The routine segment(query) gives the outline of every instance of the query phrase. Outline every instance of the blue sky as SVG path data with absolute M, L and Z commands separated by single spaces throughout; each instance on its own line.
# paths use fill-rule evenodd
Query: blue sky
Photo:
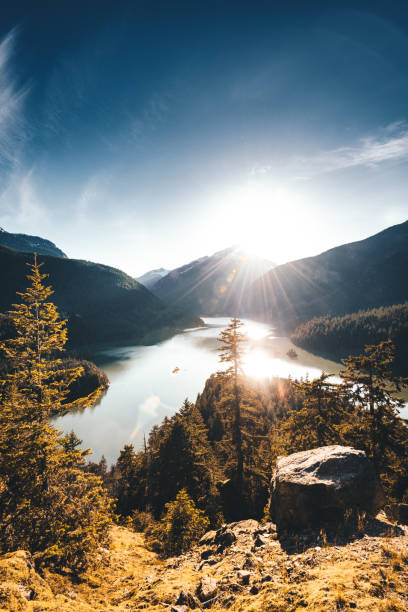
M 205 1 L 94 1 L 24 2 L 4 0 L 0 17 L 0 225 L 9 231 L 32 233 L 51 239 L 70 256 L 106 263 L 136 275 L 160 265 L 170 268 L 237 243 L 278 263 L 314 254 L 338 244 L 360 239 L 408 218 L 408 6 L 406 2 L 342 2 Z

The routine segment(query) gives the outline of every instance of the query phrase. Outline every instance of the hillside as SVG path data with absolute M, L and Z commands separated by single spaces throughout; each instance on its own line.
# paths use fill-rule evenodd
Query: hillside
M 338 361 L 348 356 L 362 353 L 365 345 L 375 344 L 388 338 L 392 340 L 396 349 L 394 368 L 395 372 L 402 375 L 408 375 L 408 301 L 406 303 L 387 307 L 383 307 L 337 317 L 328 315 L 310 320 L 297 327 L 290 339 L 297 345 L 310 351 L 326 355 Z
M 52 242 L 37 236 L 33 236 L 24 234 L 10 233 L 1 228 L 0 229 L 0 245 L 24 252 L 34 253 L 35 252 L 40 255 L 47 255 L 67 258 L 66 254 L 62 251 Z
M 127 609 L 161 611 L 166 609 L 180 612 L 211 607 L 214 611 L 246 611 L 273 610 L 277 612 L 293 612 L 305 608 L 321 612 L 349 609 L 389 612 L 403 612 L 408 604 L 406 585 L 408 566 L 408 530 L 388 524 L 384 516 L 380 515 L 376 531 L 371 530 L 331 547 L 318 538 L 313 542 L 303 543 L 297 551 L 289 548 L 277 539 L 272 524 L 262 525 L 252 520 L 243 521 L 229 526 L 237 538 L 235 545 L 218 552 L 207 545 L 197 546 L 182 556 L 163 561 L 145 547 L 144 535 L 121 527 L 112 527 L 110 549 L 100 549 L 96 567 L 75 580 L 67 574 L 58 574 L 47 571 L 42 578 L 33 568 L 31 555 L 23 551 L 0 556 L 0 610 L 11 612 L 19 610 L 63 611 L 121 611 Z M 202 580 L 207 584 L 212 601 L 200 603 L 196 593 Z M 255 547 L 256 532 L 261 532 L 263 544 Z M 191 608 L 182 603 L 187 597 Z
M 408 221 L 394 226 L 364 240 L 336 247 L 317 256 L 298 260 L 277 267 L 267 273 L 253 283 L 247 295 L 246 306 L 247 314 L 275 322 L 279 325 L 292 329 L 301 322 L 324 315 L 342 315 L 360 310 L 401 303 L 408 299 L 408 286 L 406 280 L 406 272 L 408 268 Z
M 53 299 L 63 316 L 69 319 L 68 334 L 71 346 L 81 346 L 95 343 L 152 342 L 176 329 L 199 324 L 198 320 L 166 305 L 135 280 L 121 271 L 111 267 L 86 261 L 55 257 L 43 256 L 39 259 L 45 264 L 43 269 L 49 276 L 49 283 L 54 289 Z M 16 300 L 16 291 L 22 291 L 27 285 L 27 262 L 33 261 L 30 255 L 12 250 L 5 247 L 0 247 L 0 278 L 2 290 L 0 296 L 0 312 L 6 312 Z
M 149 271 L 144 274 L 136 279 L 137 281 L 148 289 L 149 289 L 161 279 L 169 273 L 169 270 L 162 268 Z
M 240 312 L 243 298 L 250 285 L 266 271 L 273 267 L 272 263 L 261 258 L 249 256 L 239 249 L 232 247 L 223 251 L 218 252 L 213 255 L 200 258 L 170 272 L 151 287 L 151 291 L 157 296 L 166 301 L 198 315 L 234 315 Z

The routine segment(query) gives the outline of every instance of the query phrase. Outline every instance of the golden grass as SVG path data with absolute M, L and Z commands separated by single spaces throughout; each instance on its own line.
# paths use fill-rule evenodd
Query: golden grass
M 240 542 L 233 553 L 217 556 L 213 565 L 206 564 L 198 571 L 201 562 L 199 549 L 181 558 L 163 561 L 146 548 L 143 535 L 115 525 L 111 531 L 112 543 L 110 551 L 101 550 L 95 567 L 76 581 L 67 576 L 46 572 L 43 578 L 27 566 L 24 556 L 12 555 L 0 557 L 0 610 L 10 612 L 24 610 L 36 612 L 50 611 L 69 612 L 144 610 L 155 612 L 170 610 L 182 589 L 194 592 L 203 574 L 217 578 L 220 597 L 214 601 L 213 612 L 221 612 L 225 610 L 255 612 L 295 612 L 305 609 L 323 612 L 354 609 L 363 611 L 400 612 L 408 610 L 408 535 L 392 538 L 364 538 L 343 547 L 326 546 L 289 556 L 272 537 L 268 545 L 255 552 L 252 567 L 253 579 L 260 591 L 252 596 L 248 587 L 237 586 L 237 569 L 245 563 L 246 555 Z M 30 602 L 22 596 L 18 586 L 33 588 L 36 597 Z M 270 574 L 270 581 L 261 582 L 261 577 Z

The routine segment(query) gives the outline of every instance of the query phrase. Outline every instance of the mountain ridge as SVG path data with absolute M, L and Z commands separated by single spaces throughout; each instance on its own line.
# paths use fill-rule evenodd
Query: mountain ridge
M 169 273 L 169 270 L 162 268 L 153 269 L 148 271 L 139 277 L 136 278 L 137 281 L 148 289 L 149 289 L 161 278 Z
M 35 252 L 40 255 L 49 255 L 59 257 L 67 258 L 67 255 L 52 242 L 49 240 L 36 236 L 19 233 L 10 233 L 0 227 L 0 245 L 20 251 L 24 252 L 33 253 Z
M 62 316 L 68 319 L 68 327 L 71 346 L 81 346 L 105 343 L 148 343 L 156 341 L 163 335 L 168 335 L 173 331 L 201 323 L 197 318 L 165 304 L 134 279 L 116 268 L 87 261 L 49 256 L 41 256 L 40 261 L 45 263 L 43 271 L 49 275 L 48 281 L 54 291 L 51 300 L 55 302 Z M 33 262 L 29 254 L 0 246 L 0 275 L 2 290 L 0 297 L 0 312 L 6 312 L 18 299 L 16 293 L 24 290 L 27 284 L 27 263 Z
M 183 309 L 198 315 L 236 315 L 240 309 L 242 300 L 246 290 L 254 280 L 273 267 L 273 263 L 260 257 L 250 256 L 236 246 L 232 246 L 211 255 L 198 258 L 171 271 L 151 287 L 153 293 L 168 303 L 184 307 Z
M 363 240 L 335 247 L 316 256 L 296 260 L 276 267 L 255 281 L 250 287 L 245 304 L 246 314 L 265 320 L 272 321 L 284 328 L 292 329 L 297 325 L 314 317 L 326 315 L 341 315 L 356 312 L 360 310 L 401 303 L 408 299 L 408 288 L 405 280 L 408 263 L 408 221 L 395 225 Z

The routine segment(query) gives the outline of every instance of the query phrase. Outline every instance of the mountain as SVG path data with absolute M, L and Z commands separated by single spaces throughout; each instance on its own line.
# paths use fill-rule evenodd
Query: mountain
M 35 252 L 40 255 L 48 255 L 67 258 L 66 254 L 58 248 L 55 244 L 50 241 L 37 236 L 33 236 L 24 234 L 9 233 L 2 228 L 0 228 L 0 245 L 20 251 L 32 253 Z
M 156 282 L 169 273 L 169 270 L 162 268 L 149 271 L 135 279 L 140 283 L 148 289 L 151 289 Z
M 151 289 L 153 293 L 162 299 L 187 311 L 200 315 L 232 315 L 239 314 L 243 296 L 254 280 L 273 267 L 272 263 L 266 260 L 248 255 L 236 247 L 232 247 L 225 250 L 218 252 L 211 256 L 202 257 L 172 271 L 155 283 Z
M 338 315 L 356 312 L 360 310 L 401 303 L 408 299 L 407 271 L 408 267 L 408 221 L 394 226 L 364 240 L 343 245 L 327 251 L 317 256 L 298 260 L 279 266 L 268 272 L 252 284 L 248 293 L 245 305 L 246 313 L 264 320 L 273 321 L 277 324 L 290 329 L 307 320 L 327 314 Z
M 52 298 L 63 316 L 68 319 L 69 339 L 71 346 L 81 346 L 97 343 L 118 343 L 123 342 L 146 343 L 153 342 L 176 330 L 200 324 L 200 320 L 165 304 L 134 279 L 117 269 L 108 266 L 85 261 L 56 257 L 40 256 L 40 261 L 44 262 L 43 271 L 49 275 L 49 284 L 55 289 Z M 32 256 L 0 246 L 0 312 L 5 312 L 19 299 L 15 292 L 24 290 L 28 283 L 26 278 L 27 270 L 26 263 L 32 262 Z

